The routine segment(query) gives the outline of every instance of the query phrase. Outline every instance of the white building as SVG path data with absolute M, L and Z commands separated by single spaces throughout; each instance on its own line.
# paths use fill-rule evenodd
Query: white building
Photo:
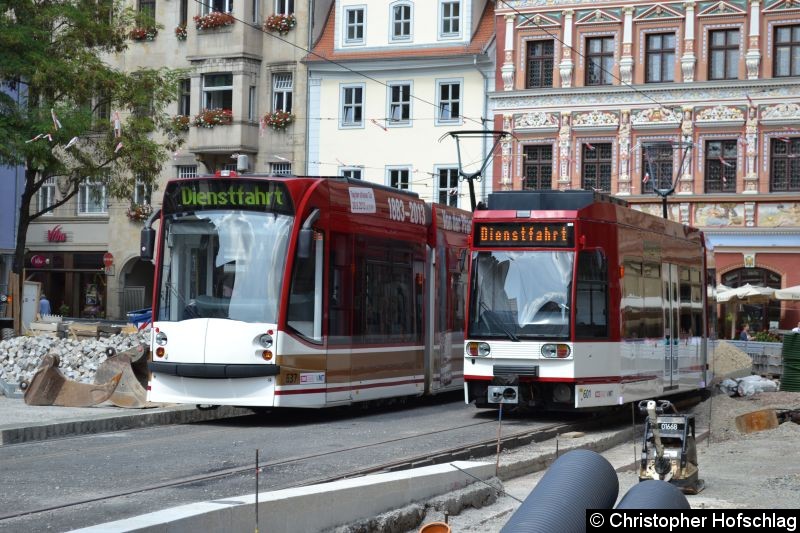
M 460 178 L 456 142 L 450 137 L 438 142 L 447 132 L 492 129 L 487 121 L 487 92 L 494 84 L 494 4 L 485 0 L 336 0 L 331 7 L 324 24 L 315 30 L 313 51 L 304 61 L 308 66 L 307 171 L 313 175 L 345 175 L 416 192 L 423 199 L 469 209 L 468 187 Z M 462 160 L 466 171 L 477 169 L 486 157 L 492 141 L 479 138 L 462 143 Z M 491 176 L 476 185 L 479 199 L 485 197 L 491 184 Z

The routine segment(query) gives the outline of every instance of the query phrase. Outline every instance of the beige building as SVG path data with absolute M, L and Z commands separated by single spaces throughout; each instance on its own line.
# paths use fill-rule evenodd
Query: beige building
M 299 60 L 306 55 L 309 43 L 309 2 L 290 0 L 214 0 L 205 3 L 188 0 L 130 0 L 131 7 L 156 19 L 157 31 L 144 27 L 133 31 L 127 51 L 109 60 L 128 73 L 142 67 L 164 67 L 186 70 L 179 99 L 174 105 L 173 114 L 185 124 L 185 144 L 167 161 L 155 191 L 138 186 L 133 198 L 117 200 L 108 197 L 102 186 L 87 184 L 76 199 L 32 223 L 28 235 L 27 272 L 42 283 L 56 313 L 63 303 L 68 316 L 123 318 L 127 312 L 151 305 L 153 264 L 138 259 L 139 234 L 144 214 L 160 203 L 159 194 L 167 180 L 231 169 L 246 163 L 248 172 L 285 174 L 305 172 L 305 68 Z M 57 182 L 45 186 L 36 201 L 54 203 L 60 195 Z M 102 257 L 109 252 L 113 258 L 113 265 L 106 269 Z M 295 119 L 287 124 L 285 116 L 274 112 L 289 113 Z
M 647 1 L 504 0 L 496 2 L 498 70 L 490 100 L 496 128 L 512 131 L 515 136 L 502 146 L 502 156 L 495 160 L 495 186 L 496 190 L 592 188 L 610 192 L 631 202 L 635 208 L 662 215 L 661 196 L 668 194 L 668 217 L 702 228 L 713 251 L 708 258 L 718 281 L 735 287 L 749 282 L 778 288 L 800 284 L 800 273 L 795 266 L 800 252 L 800 57 L 800 5 L 790 0 L 744 0 L 659 2 Z M 773 301 L 764 305 L 742 306 L 737 315 L 755 331 L 796 324 L 800 314 L 795 304 Z M 739 325 L 722 322 L 727 334 Z

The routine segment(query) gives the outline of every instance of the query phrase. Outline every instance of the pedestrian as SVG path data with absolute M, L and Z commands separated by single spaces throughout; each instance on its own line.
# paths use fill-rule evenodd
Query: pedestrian
M 45 294 L 41 294 L 39 301 L 39 313 L 41 316 L 50 315 L 52 311 L 51 312 L 51 307 L 50 303 Z
M 800 322 L 798 322 L 797 326 L 794 328 L 792 330 L 793 333 L 800 333 Z
M 749 326 L 748 324 L 744 324 L 741 331 L 740 336 L 740 340 L 743 341 L 747 341 L 752 340 L 752 337 L 749 332 Z

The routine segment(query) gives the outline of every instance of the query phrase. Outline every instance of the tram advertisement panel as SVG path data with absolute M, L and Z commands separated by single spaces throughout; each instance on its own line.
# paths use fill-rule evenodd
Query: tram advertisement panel
M 474 242 L 476 246 L 531 247 L 564 248 L 574 248 L 574 222 L 503 222 L 501 223 L 480 223 L 475 226 Z
M 293 214 L 292 202 L 286 185 L 280 181 L 211 178 L 202 180 L 188 180 L 168 183 L 162 208 L 165 214 L 203 210 L 243 210 L 289 214 Z

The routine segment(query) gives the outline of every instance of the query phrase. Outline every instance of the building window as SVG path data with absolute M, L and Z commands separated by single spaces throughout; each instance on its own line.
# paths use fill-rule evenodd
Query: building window
M 79 188 L 78 214 L 103 214 L 107 213 L 106 198 L 106 189 L 104 185 L 100 183 L 88 182 L 83 182 Z
M 192 178 L 197 177 L 198 173 L 197 172 L 197 165 L 182 165 L 177 167 L 177 177 L 180 179 Z
M 410 40 L 411 36 L 411 27 L 412 13 L 411 6 L 407 4 L 401 4 L 399 5 L 394 5 L 392 8 L 391 36 L 392 40 Z
M 345 44 L 361 44 L 364 42 L 365 10 L 364 8 L 345 8 Z
M 734 79 L 738 79 L 739 57 L 739 29 L 732 29 L 730 30 L 718 30 L 710 31 L 709 39 L 710 43 L 709 50 L 709 80 Z
M 37 199 L 37 213 L 55 204 L 56 184 L 55 178 L 51 177 L 44 181 L 38 192 Z M 54 211 L 50 210 L 46 215 L 52 215 Z
M 390 84 L 388 89 L 389 93 L 389 111 L 388 124 L 393 125 L 410 124 L 411 92 L 411 85 L 407 83 L 401 84 Z
M 179 25 L 187 26 L 188 21 L 188 0 L 180 0 L 179 9 Z
M 134 204 L 151 204 L 152 190 L 152 186 L 149 184 L 147 184 L 140 180 L 137 180 L 134 190 L 133 200 Z
M 777 77 L 792 76 L 796 76 L 800 75 L 800 25 L 794 25 L 790 26 L 784 26 L 775 28 L 774 60 L 774 75 Z
M 736 192 L 737 143 L 737 139 L 727 140 L 707 141 L 705 146 L 706 154 L 705 183 L 705 193 L 722 192 Z
M 251 122 L 257 122 L 257 89 L 254 85 L 249 87 L 248 102 L 248 120 Z
M 603 85 L 611 85 L 614 60 L 614 37 L 586 38 L 587 51 L 586 58 L 586 64 L 585 84 L 588 86 Z
M 232 110 L 233 83 L 232 74 L 227 73 L 225 74 L 208 74 L 203 76 L 203 103 L 205 109 L 223 109 Z
M 260 4 L 261 0 L 252 0 L 251 13 L 251 22 L 254 24 L 260 24 L 261 20 L 260 19 Z
M 524 173 L 523 188 L 528 190 L 545 189 L 552 189 L 552 146 L 548 144 L 546 145 L 538 145 L 526 146 L 523 148 L 524 168 Z
M 156 0 L 139 0 L 138 5 L 138 13 L 141 17 L 140 22 L 145 25 L 150 25 L 155 22 L 156 6 Z
M 363 127 L 363 111 L 364 101 L 363 96 L 364 86 L 343 86 L 342 89 L 341 103 L 342 107 L 341 124 L 342 127 Z
M 362 178 L 362 169 L 358 167 L 344 167 L 340 170 L 342 176 L 346 178 L 361 180 Z
M 294 14 L 294 0 L 276 0 L 275 5 L 275 13 L 285 15 Z
M 388 182 L 391 187 L 402 190 L 409 190 L 410 186 L 410 170 L 407 168 L 394 168 L 392 169 L 388 169 Z
M 276 175 L 292 175 L 292 163 L 283 162 L 281 163 L 270 163 L 270 173 Z
M 642 170 L 641 189 L 642 193 L 652 193 L 656 189 L 667 190 L 672 187 L 673 179 L 673 149 L 671 144 L 661 143 L 656 143 L 652 144 L 644 144 L 642 152 Z
M 279 111 L 292 112 L 293 77 L 292 73 L 286 72 L 282 73 L 274 73 L 272 77 L 273 101 L 273 111 Z
M 584 143 L 582 146 L 582 188 L 606 191 L 611 191 L 612 148 L 612 143 L 600 143 L 594 144 Z
M 211 12 L 217 12 L 232 13 L 233 9 L 233 0 L 205 0 L 200 3 L 203 15 L 207 15 Z
M 674 82 L 675 52 L 676 39 L 674 33 L 664 33 L 662 34 L 648 34 L 646 42 L 646 82 Z
M 793 191 L 800 191 L 800 138 L 791 138 L 771 139 L 771 163 L 770 190 L 774 192 Z
M 439 112 L 438 115 L 438 123 L 449 123 L 460 122 L 461 113 L 460 109 L 461 105 L 461 86 L 460 82 L 438 82 L 438 100 L 437 104 Z
M 442 1 L 440 5 L 441 24 L 440 28 L 442 37 L 455 37 L 460 35 L 460 1 Z
M 458 179 L 459 177 L 457 168 L 438 168 L 438 196 L 437 201 L 439 204 L 457 207 L 458 201 Z
M 544 40 L 542 41 L 531 41 L 527 43 L 526 88 L 530 88 L 553 87 L 554 40 Z
M 191 115 L 191 82 L 190 78 L 180 79 L 179 86 L 178 115 L 182 115 L 187 116 Z

